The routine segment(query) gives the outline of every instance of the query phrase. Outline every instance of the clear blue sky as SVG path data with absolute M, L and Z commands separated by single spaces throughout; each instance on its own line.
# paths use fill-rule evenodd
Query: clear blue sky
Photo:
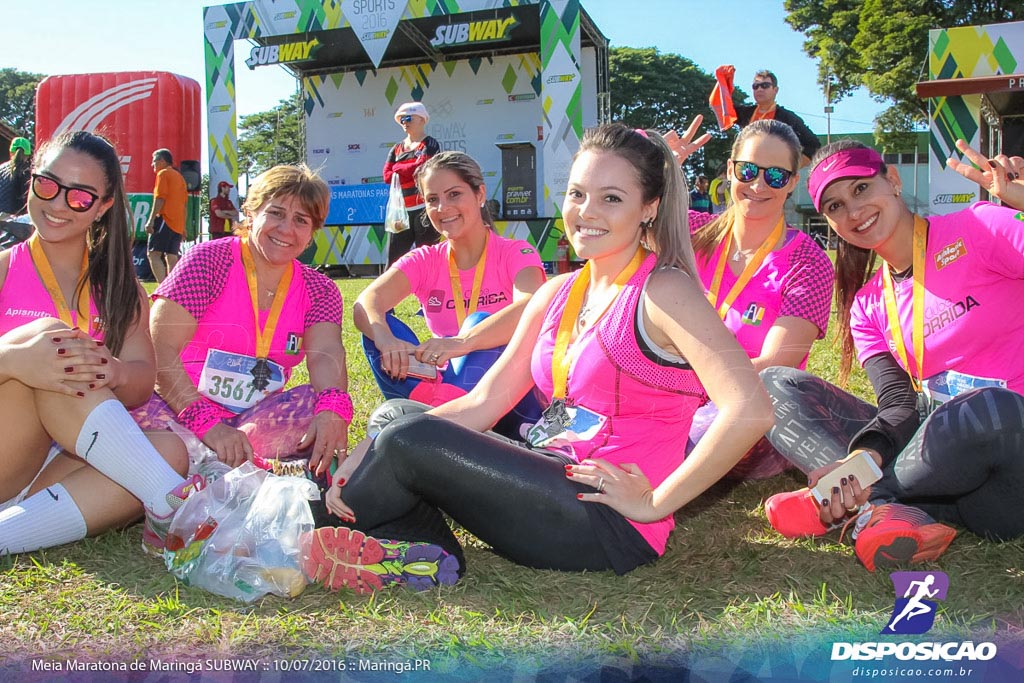
M 20 28 L 6 31 L 0 66 L 48 74 L 59 74 L 130 70 L 166 70 L 188 76 L 204 84 L 202 6 L 219 3 L 200 0 L 28 0 L 4 4 L 5 25 Z M 781 0 L 582 0 L 585 8 L 613 46 L 650 47 L 688 57 L 709 73 L 725 62 L 737 67 L 737 84 L 747 89 L 756 69 L 770 68 L 780 79 L 779 103 L 799 113 L 815 132 L 824 133 L 823 97 L 815 82 L 817 65 L 800 49 L 804 38 L 785 24 Z M 237 96 L 240 115 L 269 109 L 296 89 L 296 81 L 280 67 L 266 67 L 251 71 L 241 64 L 246 49 L 239 45 Z M 864 92 L 838 103 L 832 118 L 832 133 L 870 131 L 873 118 L 883 108 Z

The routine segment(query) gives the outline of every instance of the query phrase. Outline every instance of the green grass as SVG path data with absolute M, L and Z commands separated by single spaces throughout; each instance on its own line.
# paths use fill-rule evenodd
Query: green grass
M 875 640 L 893 605 L 893 589 L 886 573 L 870 574 L 855 561 L 851 547 L 829 540 L 786 541 L 771 531 L 763 515 L 762 500 L 773 493 L 802 486 L 798 476 L 784 475 L 768 481 L 718 485 L 680 512 L 664 558 L 622 577 L 609 573 L 567 574 L 516 567 L 474 542 L 467 549 L 468 573 L 457 586 L 420 593 L 392 589 L 369 597 L 311 587 L 297 599 L 270 597 L 247 606 L 183 585 L 140 551 L 141 525 L 67 546 L 0 560 L 0 663 L 38 656 L 59 660 L 86 653 L 98 658 L 259 656 L 263 662 L 318 653 L 336 661 L 344 657 L 431 658 L 431 673 L 476 678 L 484 671 L 531 672 L 546 666 L 572 667 L 594 661 L 629 662 L 678 658 L 689 652 L 781 647 L 791 656 L 821 650 L 820 640 Z M 942 633 L 1020 638 L 1024 627 L 1024 542 L 991 544 L 963 531 L 935 568 L 948 572 L 953 582 L 935 629 Z M 351 394 L 357 411 L 351 438 L 363 436 L 366 415 L 378 402 L 378 394 L 352 325 L 345 326 Z M 828 378 L 835 376 L 837 353 L 825 342 L 815 344 L 810 369 Z M 339 285 L 348 306 L 369 280 L 340 280 Z M 871 393 L 862 374 L 855 374 L 851 387 L 866 398 Z M 406 302 L 398 311 L 408 319 L 415 307 Z

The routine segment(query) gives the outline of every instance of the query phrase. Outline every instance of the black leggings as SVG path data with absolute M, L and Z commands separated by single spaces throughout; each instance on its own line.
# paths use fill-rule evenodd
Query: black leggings
M 656 553 L 621 515 L 604 505 L 579 501 L 576 494 L 593 489 L 567 478 L 564 467 L 569 461 L 559 455 L 530 450 L 494 434 L 483 434 L 431 415 L 420 414 L 398 417 L 381 432 L 342 492 L 344 501 L 355 511 L 357 528 L 373 536 L 434 542 L 463 560 L 461 547 L 448 527 L 441 510 L 508 560 L 530 567 L 568 571 L 612 569 L 621 574 L 656 558 Z
M 898 501 L 919 507 L 939 520 L 961 524 L 976 534 L 996 540 L 1008 540 L 1024 535 L 1024 509 L 1018 504 L 1024 487 L 1024 396 L 1006 389 L 983 388 L 956 397 L 932 411 L 900 454 L 883 471 L 883 478 L 872 487 L 872 500 Z M 808 373 L 790 368 L 772 367 L 760 373 L 774 404 L 776 423 L 767 436 L 776 449 L 805 473 L 846 456 L 850 439 L 875 416 L 877 408 Z
M 414 248 L 437 243 L 441 236 L 428 221 L 424 208 L 408 210 L 409 218 L 409 227 L 401 233 L 391 233 L 388 248 L 388 256 L 387 267 L 389 267 L 402 256 Z

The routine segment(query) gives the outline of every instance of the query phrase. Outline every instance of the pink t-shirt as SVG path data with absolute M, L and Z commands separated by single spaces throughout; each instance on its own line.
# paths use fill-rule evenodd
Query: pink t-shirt
M 783 247 L 769 253 L 762 264 L 733 302 L 726 315 L 724 322 L 751 358 L 759 357 L 768 332 L 778 318 L 788 316 L 806 319 L 818 328 L 818 339 L 823 338 L 828 326 L 834 277 L 834 269 L 826 254 L 816 242 L 803 232 L 788 226 Z M 723 241 L 708 259 L 696 254 L 697 265 L 702 284 L 706 290 L 710 288 L 721 251 L 726 247 Z M 727 262 L 718 294 L 719 301 L 723 300 L 739 278 Z M 690 211 L 691 230 L 712 220 L 716 216 Z M 804 356 L 798 367 L 802 369 L 806 367 L 808 357 Z
M 11 330 L 39 319 L 47 317 L 58 318 L 59 314 L 37 271 L 33 262 L 28 242 L 23 242 L 11 247 L 8 273 L 0 291 L 0 335 L 5 334 Z M 90 313 L 94 322 L 92 336 L 96 339 L 103 340 L 103 332 L 96 332 L 98 313 L 95 302 L 90 301 Z M 85 321 L 75 321 L 82 329 L 86 329 Z
M 578 352 L 568 378 L 567 396 L 574 402 L 608 418 L 593 439 L 559 449 L 577 462 L 587 458 L 603 458 L 616 465 L 633 463 L 639 466 L 655 488 L 684 461 L 686 444 L 694 412 L 708 398 L 694 370 L 659 365 L 645 355 L 637 342 L 635 322 L 644 284 L 655 265 L 656 258 L 652 253 L 644 262 L 597 324 L 582 333 L 573 346 Z M 548 309 L 531 360 L 531 372 L 535 383 L 548 402 L 553 394 L 552 357 L 559 320 L 576 273 L 559 290 Z M 630 522 L 659 555 L 663 554 L 668 536 L 674 526 L 673 515 L 651 523 Z
M 428 328 L 435 337 L 449 337 L 458 334 L 459 330 L 449 271 L 450 242 L 444 242 L 414 249 L 399 259 L 393 266 L 403 272 L 409 280 L 412 292 L 423 307 Z M 476 311 L 495 313 L 513 303 L 515 277 L 525 268 L 534 267 L 543 270 L 543 265 L 534 247 L 525 241 L 505 239 L 492 232 L 489 238 L 485 268 Z M 463 300 L 468 310 L 476 269 L 459 270 Z
M 957 213 L 929 217 L 925 272 L 924 347 L 924 377 L 928 378 L 948 369 L 974 376 L 1006 380 L 1008 388 L 1024 394 L 1024 317 L 1021 313 L 1024 299 L 1024 213 L 981 201 Z M 890 332 L 879 270 L 857 294 L 851 312 L 851 330 L 861 364 L 877 354 L 890 352 L 899 360 Z M 894 284 L 901 327 L 910 365 L 916 371 L 911 333 L 913 277 Z
M 210 348 L 254 357 L 256 348 L 256 330 L 251 300 L 240 250 L 241 238 L 233 237 L 206 242 L 190 249 L 152 295 L 153 299 L 162 297 L 178 303 L 196 319 L 198 326 L 193 338 L 182 350 L 180 357 L 186 371 L 197 386 Z M 329 278 L 295 261 L 292 278 L 279 321 L 275 329 L 268 358 L 285 368 L 286 377 L 305 358 L 302 342 L 306 329 L 319 322 L 341 324 L 343 307 L 340 291 Z M 260 326 L 265 325 L 270 310 L 260 312 Z

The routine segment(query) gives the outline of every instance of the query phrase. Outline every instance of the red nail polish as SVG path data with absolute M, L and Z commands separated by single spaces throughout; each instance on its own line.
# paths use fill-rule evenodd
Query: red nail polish
M 84 392 L 79 391 L 78 393 L 77 391 L 77 396 L 79 397 L 83 397 L 85 396 Z
M 57 350 L 57 354 L 60 355 L 65 355 L 66 353 L 66 349 L 62 348 L 58 348 Z
M 102 358 L 101 360 L 101 364 L 108 364 L 108 360 L 106 358 Z
M 67 366 L 64 368 L 64 372 L 67 373 L 72 373 L 74 369 L 73 366 Z
M 567 477 L 571 477 L 573 476 L 573 472 L 566 470 L 566 475 Z
M 96 377 L 97 380 L 102 380 L 106 378 L 105 374 L 97 374 Z
M 89 388 L 91 389 L 95 389 L 96 385 L 94 383 L 90 383 L 92 384 L 89 384 Z
M 339 486 L 343 486 L 346 482 L 347 480 L 343 478 L 337 480 L 337 485 Z
M 104 346 L 104 342 L 101 340 L 96 340 L 96 342 L 95 342 L 97 346 Z
M 55 343 L 60 343 L 62 340 L 62 338 L 52 338 L 52 342 Z
M 563 467 L 567 470 L 571 469 L 572 465 L 571 464 L 567 464 Z
M 578 500 L 582 500 L 583 499 L 583 495 L 582 493 L 578 493 L 576 497 L 577 497 Z

